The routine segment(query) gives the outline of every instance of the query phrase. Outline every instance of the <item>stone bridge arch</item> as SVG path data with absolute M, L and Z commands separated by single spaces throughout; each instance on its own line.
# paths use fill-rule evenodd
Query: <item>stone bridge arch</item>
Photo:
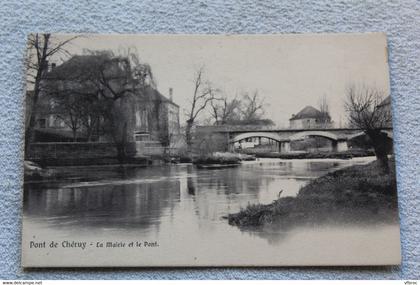
M 337 141 L 339 140 L 337 136 L 337 135 L 327 131 L 303 131 L 294 134 L 289 137 L 289 138 L 291 141 L 295 140 L 299 140 L 303 139 L 307 137 L 312 137 L 316 136 L 319 137 L 323 137 L 329 139 L 333 141 Z
M 235 143 L 250 138 L 267 138 L 275 141 L 279 143 L 279 152 L 289 152 L 290 150 L 290 145 L 289 140 L 282 137 L 279 134 L 271 132 L 246 132 L 248 133 L 244 133 L 236 135 L 229 141 L 229 147 L 233 147 Z
M 230 143 L 233 143 L 238 142 L 242 140 L 250 138 L 259 137 L 268 138 L 278 142 L 281 142 L 286 141 L 285 139 L 280 137 L 279 135 L 275 133 L 265 132 L 247 132 L 249 133 L 245 133 L 239 134 L 233 137 L 230 141 Z
M 350 140 L 351 140 L 357 137 L 366 135 L 364 131 L 362 131 L 357 133 L 356 133 L 348 136 L 347 139 Z M 393 139 L 393 134 L 392 130 L 382 130 L 381 132 L 386 134 L 388 138 Z
M 327 131 L 302 131 L 294 134 L 293 134 L 289 137 L 290 141 L 300 140 L 304 139 L 308 137 L 322 137 L 328 139 L 332 141 L 332 149 L 333 151 L 342 152 L 349 150 L 348 149 L 347 139 L 345 138 L 339 137 L 335 134 L 331 132 Z

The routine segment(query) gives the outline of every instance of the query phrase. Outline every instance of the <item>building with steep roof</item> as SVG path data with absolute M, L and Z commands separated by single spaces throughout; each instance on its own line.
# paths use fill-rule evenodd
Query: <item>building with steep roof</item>
M 119 99 L 117 104 L 120 108 L 124 108 L 124 117 L 127 122 L 128 141 L 151 141 L 164 146 L 168 146 L 173 136 L 179 136 L 180 129 L 179 122 L 179 106 L 172 101 L 172 89 L 169 90 L 169 99 L 160 93 L 155 86 L 148 84 L 142 87 L 131 87 L 129 95 Z M 38 98 L 38 108 L 35 120 L 35 128 L 37 136 L 36 141 L 61 142 L 76 141 L 111 141 L 110 137 L 104 134 L 102 126 L 103 119 L 98 117 L 97 126 L 89 132 L 82 122 L 78 122 L 77 130 L 72 129 L 67 113 L 57 110 L 54 97 L 44 92 Z M 80 84 L 81 77 L 96 72 L 95 67 L 100 61 L 99 55 L 77 55 L 58 66 L 50 63 L 46 81 L 59 91 L 68 96 L 75 94 L 91 94 L 96 92 L 96 85 Z M 32 91 L 27 91 L 27 118 L 29 118 L 32 107 Z M 120 85 L 127 81 L 119 75 L 111 80 L 110 84 Z M 117 69 L 120 62 L 116 61 L 111 63 L 105 72 L 112 73 L 113 69 Z M 75 106 L 76 111 L 84 106 Z
M 135 116 L 134 135 L 136 141 L 150 140 L 150 139 L 159 141 L 164 145 L 169 145 L 174 136 L 178 136 L 180 132 L 179 115 L 179 106 L 172 101 L 172 89 L 169 89 L 169 99 L 160 93 L 157 89 L 148 86 L 136 92 L 135 101 Z
M 313 129 L 331 127 L 332 123 L 331 118 L 328 112 L 322 112 L 315 108 L 311 106 L 305 106 L 301 111 L 296 114 L 293 114 L 289 120 L 289 124 L 290 128 L 295 129 Z

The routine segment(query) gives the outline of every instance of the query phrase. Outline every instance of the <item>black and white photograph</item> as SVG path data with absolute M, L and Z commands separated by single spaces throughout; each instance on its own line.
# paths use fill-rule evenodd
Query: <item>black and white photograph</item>
M 387 43 L 384 33 L 236 35 L 163 35 L 61 34 L 33 33 L 27 38 L 24 143 L 24 166 L 22 232 L 22 266 L 26 268 L 39 267 L 118 267 L 329 266 L 397 265 L 401 262 L 399 225 Z

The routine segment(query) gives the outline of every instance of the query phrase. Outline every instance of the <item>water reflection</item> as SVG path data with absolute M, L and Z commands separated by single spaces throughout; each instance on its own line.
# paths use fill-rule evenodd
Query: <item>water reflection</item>
M 159 218 L 167 209 L 169 214 L 173 213 L 173 208 L 180 199 L 180 183 L 176 180 L 168 181 L 157 181 L 153 183 L 139 184 L 90 186 L 85 187 L 41 189 L 39 184 L 35 189 L 29 185 L 25 185 L 25 215 L 34 218 L 48 218 L 50 224 L 56 227 L 66 227 L 70 226 L 83 227 L 114 227 L 118 228 L 133 227 L 145 227 L 159 222 Z
M 95 251 L 86 253 L 75 251 L 59 251 L 42 259 L 46 264 L 50 263 L 68 265 L 65 260 L 71 260 L 80 265 L 114 264 L 131 266 L 136 265 L 237 265 L 326 264 L 331 255 L 334 259 L 329 264 L 349 264 L 349 258 L 356 257 L 352 262 L 376 264 L 370 258 L 385 254 L 390 244 L 395 245 L 388 237 L 398 239 L 398 228 L 384 228 L 366 227 L 363 221 L 355 219 L 347 224 L 333 223 L 328 218 L 328 212 L 325 219 L 296 222 L 295 227 L 260 229 L 244 232 L 230 225 L 222 217 L 238 211 L 249 204 L 260 203 L 270 203 L 278 197 L 279 191 L 283 190 L 282 196 L 295 196 L 301 187 L 310 180 L 327 172 L 350 165 L 368 162 L 372 159 L 305 161 L 284 161 L 267 159 L 256 162 L 245 163 L 241 167 L 216 170 L 197 169 L 191 165 L 176 165 L 142 168 L 76 168 L 56 169 L 58 180 L 38 182 L 26 181 L 24 187 L 24 244 L 34 236 L 40 239 L 80 239 L 90 241 L 101 239 L 130 241 L 139 239 L 160 241 L 161 247 L 152 251 L 139 252 L 131 250 L 117 251 L 112 255 Z M 29 254 L 23 258 L 27 264 L 41 264 L 37 254 Z M 352 253 L 362 244 L 365 250 L 357 255 Z M 333 244 L 335 255 L 328 252 Z M 395 255 L 385 257 L 393 260 Z M 383 245 L 376 240 L 381 238 Z M 102 253 L 102 259 L 97 258 Z
M 73 227 L 86 228 L 104 227 L 111 228 L 146 228 L 152 225 L 159 225 L 163 219 L 170 217 L 181 222 L 186 217 L 174 215 L 176 206 L 189 209 L 181 215 L 195 215 L 198 223 L 204 226 L 207 221 L 221 223 L 227 223 L 220 218 L 252 203 L 269 203 L 276 199 L 280 191 L 283 190 L 282 196 L 294 196 L 303 185 L 313 178 L 338 168 L 357 163 L 365 163 L 365 161 L 293 161 L 263 160 L 256 163 L 248 163 L 236 168 L 209 170 L 199 170 L 191 165 L 182 165 L 140 168 L 65 168 L 56 170 L 60 179 L 55 181 L 35 182 L 26 182 L 24 189 L 24 212 L 25 216 L 45 222 L 49 226 L 59 228 Z

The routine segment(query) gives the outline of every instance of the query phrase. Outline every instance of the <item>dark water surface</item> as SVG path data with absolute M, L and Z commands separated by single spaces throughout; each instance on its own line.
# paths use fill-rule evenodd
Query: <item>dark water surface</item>
M 349 160 L 291 160 L 265 159 L 255 162 L 248 162 L 237 168 L 210 170 L 200 170 L 191 165 L 170 165 L 142 168 L 98 167 L 56 169 L 57 174 L 64 178 L 57 182 L 26 182 L 24 188 L 23 249 L 23 264 L 29 266 L 144 266 L 163 265 L 167 266 L 184 265 L 277 265 L 370 264 L 386 264 L 399 259 L 399 228 L 398 224 L 380 223 L 374 226 L 361 224 L 324 224 L 297 226 L 291 229 L 266 232 L 262 229 L 244 232 L 228 224 L 222 217 L 238 211 L 250 203 L 269 203 L 278 197 L 279 191 L 283 190 L 282 196 L 294 196 L 307 182 L 328 172 L 347 166 L 368 163 L 373 158 L 360 158 Z M 48 249 L 30 248 L 30 241 L 86 242 L 86 248 L 66 248 Z M 125 248 L 97 248 L 97 242 L 125 242 Z M 128 244 L 133 241 L 155 245 L 150 247 L 128 248 Z

